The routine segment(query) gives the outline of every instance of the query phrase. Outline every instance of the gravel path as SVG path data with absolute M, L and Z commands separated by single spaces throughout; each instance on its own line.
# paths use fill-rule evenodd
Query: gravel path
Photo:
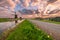
M 60 40 L 60 25 L 51 23 L 38 21 L 39 20 L 29 20 L 33 23 L 36 24 L 39 28 L 43 30 L 52 36 L 53 36 L 54 40 Z

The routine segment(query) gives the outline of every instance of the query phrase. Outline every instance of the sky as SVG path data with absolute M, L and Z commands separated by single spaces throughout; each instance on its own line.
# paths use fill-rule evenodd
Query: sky
M 0 16 L 0 17 L 3 17 L 4 14 L 5 14 L 5 16 L 11 16 L 10 14 L 14 14 L 14 12 L 18 12 L 19 13 L 21 12 L 21 10 L 23 10 L 23 9 L 36 10 L 38 9 L 39 12 L 41 14 L 41 13 L 44 15 L 51 13 L 56 16 L 57 15 L 58 16 L 60 13 L 57 12 L 58 14 L 55 14 L 51 12 L 54 12 L 54 11 L 56 12 L 57 11 L 60 10 L 60 0 L 0 0 L 0 14 L 3 14 L 2 16 Z M 18 12 L 20 10 L 20 12 Z M 52 16 L 51 14 L 50 16 Z M 6 14 L 8 14 L 6 15 Z M 42 16 L 40 15 L 40 16 Z M 42 13 L 43 12 L 43 13 Z
M 48 8 L 45 8 L 51 6 L 49 5 L 48 4 L 49 1 L 51 3 L 57 0 L 0 0 L 0 8 L 2 6 L 10 10 L 15 11 L 21 10 L 25 8 L 26 9 L 32 9 L 36 10 L 37 9 L 41 9 L 42 12 L 44 10 Z M 58 1 L 56 4 L 60 4 Z M 47 5 L 48 5 L 48 6 L 47 7 Z M 52 8 L 53 8 L 53 7 L 52 6 Z
M 30 4 L 32 4 L 31 0 L 26 1 L 28 0 L 20 0 L 20 4 L 19 2 L 15 7 L 16 12 L 17 10 L 21 10 L 25 8 L 26 9 L 37 9 L 37 6 L 33 6 Z
M 24 9 L 24 8 L 29 9 L 37 9 L 37 5 L 38 7 L 40 3 L 40 0 L 0 0 L 0 6 L 4 6 L 3 5 L 10 8 L 11 10 L 15 10 L 16 11 Z

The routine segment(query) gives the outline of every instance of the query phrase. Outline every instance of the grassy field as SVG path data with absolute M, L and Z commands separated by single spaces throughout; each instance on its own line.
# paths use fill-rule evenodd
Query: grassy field
M 51 23 L 60 24 L 60 18 L 56 18 L 46 19 L 39 18 L 36 18 L 32 20 L 41 20 L 39 21 L 47 22 Z
M 17 25 L 17 27 L 14 31 L 9 34 L 11 35 L 7 35 L 9 36 L 5 39 L 8 40 L 52 40 L 52 37 L 48 35 L 46 35 L 48 34 L 39 29 L 34 26 L 36 25 L 34 25 L 30 22 L 26 20 L 21 23 L 22 24 Z
M 53 21 L 49 20 L 41 20 L 39 21 L 47 22 L 51 23 L 60 24 L 60 22 Z
M 0 22 L 2 22 L 13 21 L 11 19 L 7 18 L 0 18 Z

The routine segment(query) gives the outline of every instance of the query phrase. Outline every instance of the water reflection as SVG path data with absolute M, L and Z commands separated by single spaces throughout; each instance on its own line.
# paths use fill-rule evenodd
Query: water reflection
M 14 21 L 12 22 L 4 22 L 0 23 L 0 34 L 5 30 L 9 28 L 11 28 L 15 26 L 15 22 Z

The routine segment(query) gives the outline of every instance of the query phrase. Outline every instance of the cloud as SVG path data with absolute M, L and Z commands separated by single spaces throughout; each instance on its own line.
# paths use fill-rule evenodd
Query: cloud
M 32 1 L 30 0 L 24 0 L 23 2 L 23 6 L 26 7 L 28 7 L 30 2 Z
M 8 5 L 8 4 L 6 0 L 0 0 L 0 6 L 2 6 L 3 7 Z
M 31 6 L 36 6 L 40 4 L 41 0 L 32 0 Z
M 0 6 L 3 5 L 7 4 L 8 5 L 4 7 L 7 8 L 8 8 L 8 6 L 12 9 L 10 10 L 14 10 L 14 8 L 15 8 L 17 4 L 23 5 L 24 7 L 29 8 L 29 6 L 34 7 L 32 6 L 37 6 L 38 9 L 44 10 L 47 6 L 48 2 L 56 2 L 56 0 L 0 0 Z M 59 4 L 60 5 L 58 2 L 55 4 Z M 60 0 L 57 0 L 59 1 L 60 1 Z
M 3 1 L 0 0 L 0 6 L 7 7 L 5 6 L 9 6 L 11 10 L 15 10 L 14 9 L 16 6 L 18 2 L 19 4 L 19 0 L 13 0 L 15 1 L 11 0 L 1 0 Z
M 58 0 L 47 0 L 47 2 L 52 3 L 56 2 Z
M 4 0 L 0 0 L 0 5 L 5 2 Z
M 11 0 L 7 0 L 7 1 L 9 4 L 12 10 L 15 8 L 16 4 L 17 3 L 15 3 Z

